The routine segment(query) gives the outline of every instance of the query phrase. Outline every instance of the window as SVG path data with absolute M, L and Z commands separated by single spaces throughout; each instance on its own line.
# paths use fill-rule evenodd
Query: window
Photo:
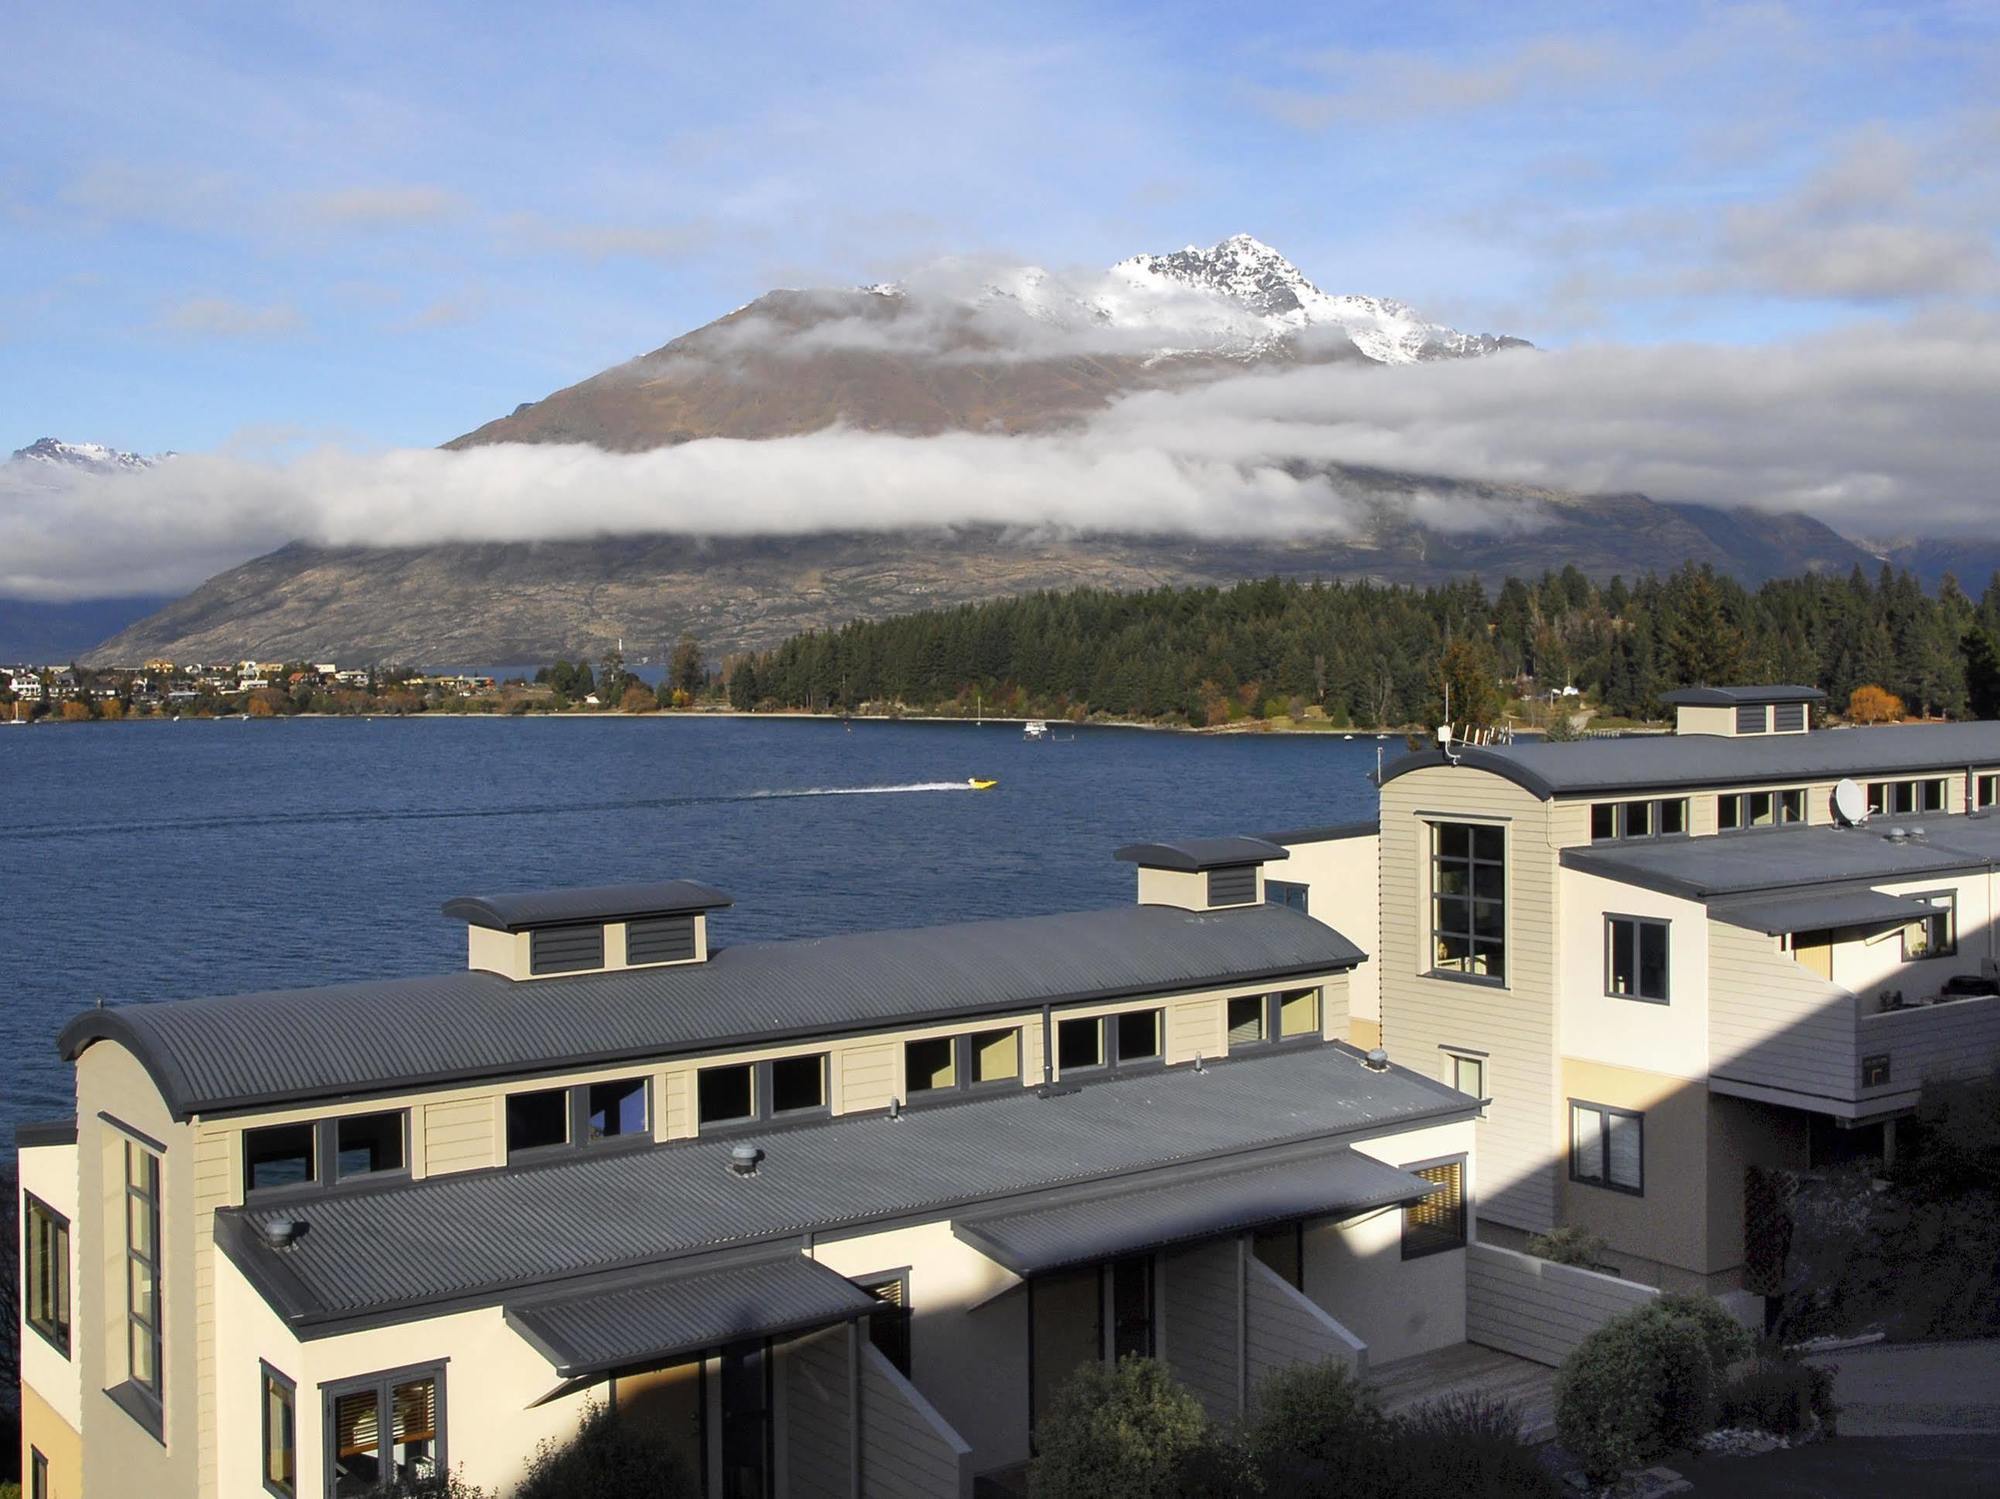
M 1214 869 L 1207 871 L 1207 886 L 1208 902 L 1211 907 L 1219 907 L 1249 904 L 1255 902 L 1258 866 L 1253 863 Z
M 1669 924 L 1664 921 L 1622 916 L 1606 916 L 1605 994 L 1612 996 L 1663 1002 L 1668 1002 Z
M 71 1348 L 70 1222 L 31 1194 L 24 1194 L 25 1215 L 24 1232 L 26 1257 L 24 1267 L 23 1313 L 25 1321 L 67 1359 Z
M 344 1117 L 334 1122 L 336 1175 L 343 1181 L 366 1175 L 402 1171 L 405 1166 L 405 1140 L 407 1115 L 401 1111 Z
M 161 1158 L 133 1141 L 125 1142 L 126 1278 L 128 1382 L 157 1402 L 163 1398 L 163 1348 L 161 1306 Z
M 1988 808 L 2000 803 L 2000 774 L 1981 774 L 1976 777 L 1974 789 L 1974 808 Z
M 826 1059 L 824 1053 L 777 1059 L 771 1063 L 769 1095 L 773 1114 L 783 1114 L 826 1107 Z
M 1500 983 L 1505 977 L 1505 894 L 1504 829 L 1494 826 L 1442 823 L 1433 825 L 1432 891 L 1433 913 L 1433 971 Z
M 589 1141 L 643 1135 L 648 1131 L 648 1082 L 644 1077 L 613 1080 L 586 1085 L 585 1136 Z
M 1903 929 L 1903 959 L 1907 961 L 1953 956 L 1955 952 L 1955 896 L 1949 890 L 1914 894 L 1911 898 L 1925 902 L 1935 908 L 1936 914 L 1919 920 Z
M 293 1382 L 266 1364 L 261 1364 L 262 1402 L 262 1481 L 267 1492 L 290 1499 L 297 1494 L 296 1453 L 296 1388 Z
M 1445 1080 L 1456 1090 L 1476 1098 L 1485 1098 L 1485 1060 L 1481 1057 L 1449 1052 L 1445 1056 Z
M 755 1093 L 751 1065 L 745 1064 L 701 1069 L 697 1076 L 697 1124 L 701 1127 L 751 1119 L 755 1114 Z
M 1120 1064 L 1159 1059 L 1163 1054 L 1163 1011 L 1158 1009 L 1123 1012 L 1115 1018 L 1117 1059 Z
M 1411 1174 L 1435 1184 L 1437 1188 L 1418 1202 L 1406 1206 L 1403 1211 L 1401 1258 L 1408 1260 L 1464 1247 L 1466 1240 L 1466 1205 L 1464 1191 L 1464 1159 L 1458 1159 L 1410 1169 Z
M 1104 1023 L 1100 1017 L 1059 1020 L 1056 1029 L 1058 1068 L 1062 1074 L 1099 1067 L 1104 1064 Z
M 1725 831 L 1741 828 L 1804 822 L 1806 814 L 1804 788 L 1776 789 L 1724 794 L 1718 797 L 1718 828 Z
M 1641 1113 L 1571 1101 L 1571 1180 L 1638 1194 L 1643 1194 L 1643 1117 Z
M 1320 1017 L 1320 992 L 1317 988 L 1287 992 L 1275 998 L 1278 1011 L 1278 1033 L 1281 1039 L 1292 1039 L 1319 1034 L 1321 1028 Z
M 913 1094 L 955 1088 L 958 1080 L 955 1043 L 953 1037 L 934 1037 L 905 1042 L 905 1066 L 906 1094 Z
M 28 1499 L 52 1499 L 48 1458 L 39 1449 L 30 1447 Z
M 1261 1042 L 1266 1038 L 1264 996 L 1241 996 L 1227 1000 L 1227 1042 L 1229 1049 Z
M 1020 1050 L 1020 1033 L 1017 1027 L 973 1033 L 969 1040 L 972 1059 L 972 1080 L 979 1085 L 1019 1080 L 1021 1073 Z
M 376 1495 L 381 1489 L 400 1483 L 421 1483 L 443 1474 L 446 1465 L 442 1368 L 407 1370 L 323 1387 L 328 1472 L 327 1491 L 335 1499 Z
M 1872 782 L 1867 786 L 1868 808 L 1871 814 L 1892 815 L 1942 811 L 1945 806 L 1945 780 L 1935 779 Z
M 1308 915 L 1308 886 L 1302 883 L 1279 881 L 1267 878 L 1264 886 L 1266 903 L 1283 906 Z
M 906 1379 L 911 1376 L 911 1308 L 909 1304 L 907 1272 L 894 1272 L 882 1275 L 857 1278 L 855 1284 L 881 1302 L 881 1308 L 870 1314 L 868 1328 L 870 1341 Z
M 1674 835 L 1686 832 L 1687 801 L 1683 797 L 1657 800 L 1595 803 L 1591 809 L 1591 839 L 1596 842 L 1625 838 Z
M 246 1130 L 243 1137 L 246 1193 L 311 1184 L 315 1179 L 315 1130 L 311 1123 Z
M 567 1144 L 569 1140 L 569 1117 L 568 1090 L 561 1088 L 508 1095 L 506 1102 L 507 1153 L 510 1159 L 523 1152 L 546 1149 Z
M 1862 1087 L 1867 1088 L 1885 1086 L 1890 1082 L 1891 1062 L 1889 1054 L 1879 1054 L 1864 1057 L 1862 1063 Z

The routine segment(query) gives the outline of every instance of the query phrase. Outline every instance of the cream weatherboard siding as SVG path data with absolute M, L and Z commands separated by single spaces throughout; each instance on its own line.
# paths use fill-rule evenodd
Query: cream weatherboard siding
M 844 1113 L 885 1107 L 897 1095 L 900 1069 L 898 1045 L 886 1042 L 843 1048 L 838 1064 L 839 1108 Z
M 926 1399 L 870 1343 L 861 1346 L 861 1431 L 864 1492 L 873 1499 L 970 1499 L 973 1490 L 972 1449 Z
M 1779 938 L 1711 920 L 1709 984 L 1710 1073 L 1715 1080 L 1779 1089 L 1824 1100 L 1852 1099 L 1858 1082 L 1856 1042 L 1859 1003 L 1855 996 L 1817 976 L 1778 948 Z
M 1868 1015 L 1859 1022 L 1856 1038 L 1856 1095 L 1869 1109 L 1914 1102 L 1922 1082 L 1990 1075 L 2000 1051 L 2000 996 L 1958 1000 L 1948 1004 Z M 1861 1087 L 1860 1063 L 1877 1054 L 1890 1057 L 1890 1082 L 1878 1087 Z
M 1381 998 L 1383 1043 L 1394 1062 L 1440 1078 L 1444 1046 L 1486 1052 L 1487 1090 L 1493 1101 L 1480 1127 L 1481 1213 L 1527 1231 L 1544 1231 L 1556 1221 L 1558 1156 L 1563 1130 L 1556 1097 L 1555 955 L 1561 942 L 1556 895 L 1559 825 L 1588 821 L 1586 804 L 1556 808 L 1501 777 L 1462 766 L 1423 768 L 1392 779 L 1382 789 Z M 1505 828 L 1507 859 L 1507 978 L 1505 986 L 1430 976 L 1430 824 L 1456 820 L 1491 823 Z
M 492 1096 L 482 1096 L 431 1103 L 423 1106 L 423 1135 L 427 1174 L 443 1174 L 499 1164 L 503 1153 L 497 1121 L 498 1109 Z
M 785 1396 L 784 1422 L 785 1488 L 796 1499 L 848 1499 L 852 1492 L 850 1332 L 844 1324 L 782 1346 L 779 1356 Z
M 1491 1245 L 1475 1244 L 1466 1251 L 1467 1341 L 1552 1366 L 1559 1365 L 1584 1337 L 1611 1319 L 1658 1296 L 1654 1288 L 1594 1272 L 1558 1264 Z
M 1193 1392 L 1212 1421 L 1229 1421 L 1239 1415 L 1237 1246 L 1234 1240 L 1222 1240 L 1164 1254 L 1159 1262 L 1162 1282 L 1160 1302 L 1166 1333 L 1165 1357 L 1176 1378 Z
M 1359 1339 L 1260 1260 L 1245 1253 L 1246 1340 L 1251 1404 L 1254 1411 L 1258 1389 L 1270 1376 L 1298 1364 L 1335 1363 L 1362 1377 L 1368 1370 L 1368 1349 Z

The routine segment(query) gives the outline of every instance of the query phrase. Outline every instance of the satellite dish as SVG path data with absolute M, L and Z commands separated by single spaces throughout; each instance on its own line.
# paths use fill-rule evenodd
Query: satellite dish
M 1843 778 L 1834 787 L 1832 797 L 1834 812 L 1844 824 L 1852 826 L 1864 823 L 1868 815 L 1866 799 L 1861 787 L 1852 779 Z

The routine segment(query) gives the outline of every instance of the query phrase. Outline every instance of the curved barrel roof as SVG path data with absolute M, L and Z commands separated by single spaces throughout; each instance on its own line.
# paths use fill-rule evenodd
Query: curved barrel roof
M 726 894 L 692 880 L 666 881 L 456 897 L 443 904 L 443 914 L 482 927 L 511 932 L 538 926 L 624 920 L 656 915 L 677 915 L 723 908 L 733 903 Z
M 58 1036 L 62 1054 L 72 1060 L 96 1040 L 118 1040 L 145 1064 L 175 1116 L 547 1071 L 1041 1006 L 1309 976 L 1352 968 L 1366 955 L 1330 926 L 1278 906 L 1249 906 L 1198 912 L 1168 906 L 1136 905 L 1096 911 L 863 933 L 721 949 L 706 962 L 517 981 L 484 971 L 86 1010 Z

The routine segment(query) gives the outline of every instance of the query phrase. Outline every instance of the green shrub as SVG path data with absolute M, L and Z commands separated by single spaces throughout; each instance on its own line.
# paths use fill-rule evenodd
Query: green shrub
M 1556 1421 L 1559 1440 L 1582 1460 L 1590 1477 L 1606 1480 L 1649 1462 L 1713 1428 L 1724 1370 L 1749 1350 L 1749 1337 L 1719 1305 L 1706 1297 L 1662 1296 L 1605 1324 L 1590 1335 L 1565 1360 L 1556 1380 Z
M 526 1478 L 515 1492 L 517 1499 L 623 1499 L 642 1494 L 651 1499 L 696 1499 L 701 1485 L 688 1471 L 675 1444 L 664 1433 L 635 1421 L 622 1421 L 605 1406 L 588 1404 L 577 1435 L 564 1444 L 542 1441 L 529 1465 Z
M 1562 1499 L 1563 1487 L 1557 1475 L 1540 1461 L 1536 1449 L 1522 1440 L 1519 1412 L 1505 1400 L 1473 1395 L 1455 1395 L 1428 1402 L 1395 1419 L 1394 1490 L 1402 1499 Z
M 1086 1364 L 1065 1383 L 1036 1427 L 1038 1453 L 1029 1466 L 1029 1492 L 1036 1499 L 1175 1499 L 1198 1492 L 1182 1487 L 1186 1478 L 1219 1458 L 1201 1404 L 1155 1360 L 1127 1357 L 1112 1368 Z
M 1751 1428 L 1789 1437 L 1817 1431 L 1830 1436 L 1837 1427 L 1838 1405 L 1834 1398 L 1834 1370 L 1809 1364 L 1780 1350 L 1761 1353 L 1755 1364 L 1726 1383 L 1720 1398 L 1720 1420 L 1722 1425 Z
M 21 1499 L 21 1491 L 18 1484 L 11 1482 L 0 1482 L 0 1499 Z
M 1259 1388 L 1254 1418 L 1247 1435 L 1252 1462 L 1268 1493 L 1306 1499 L 1336 1495 L 1346 1499 L 1386 1499 L 1394 1494 L 1391 1449 L 1395 1428 L 1376 1406 L 1372 1392 L 1342 1365 L 1328 1362 L 1290 1367 L 1271 1376 Z
M 1920 1094 L 1913 1129 L 1904 1128 L 1913 1138 L 1899 1141 L 1898 1159 L 1891 1178 L 1912 1197 L 1928 1201 L 1950 1201 L 1970 1192 L 2000 1193 L 2000 1077 L 1925 1084 Z
M 1530 1235 L 1526 1245 L 1528 1254 L 1556 1263 L 1590 1269 L 1596 1267 L 1607 1247 L 1608 1242 L 1605 1236 L 1571 1225 L 1560 1225 L 1546 1234 Z

